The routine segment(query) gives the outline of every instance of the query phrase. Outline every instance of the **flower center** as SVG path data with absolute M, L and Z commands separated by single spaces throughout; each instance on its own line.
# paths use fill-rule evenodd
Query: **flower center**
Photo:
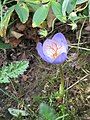
M 53 42 L 49 45 L 47 45 L 46 50 L 47 56 L 48 56 L 53 59 L 57 58 L 60 54 L 60 53 L 62 46 L 58 45 L 58 43 L 54 42 Z

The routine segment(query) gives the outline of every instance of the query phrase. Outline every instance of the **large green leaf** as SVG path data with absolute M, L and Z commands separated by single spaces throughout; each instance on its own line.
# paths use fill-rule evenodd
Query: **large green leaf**
M 63 15 L 66 15 L 67 8 L 70 0 L 64 0 L 62 6 L 62 11 Z
M 62 7 L 60 3 L 53 1 L 52 4 L 52 8 L 54 15 L 55 13 L 56 18 L 60 20 L 60 21 L 65 23 L 66 21 L 66 16 L 63 16 L 62 11 Z
M 21 22 L 24 23 L 28 20 L 29 14 L 29 10 L 26 4 L 24 3 L 19 3 L 21 4 L 17 4 L 15 7 L 15 10 L 18 15 L 18 17 L 19 17 Z
M 19 2 L 25 2 L 28 6 L 29 8 L 35 12 L 41 5 L 41 4 L 40 0 L 19 0 Z
M 76 6 L 76 4 L 77 0 L 69 0 L 69 2 L 67 7 L 67 11 L 65 12 L 70 13 L 74 10 L 74 9 Z
M 49 4 L 45 4 L 47 5 L 42 5 L 42 6 L 38 8 L 34 14 L 33 19 L 33 27 L 38 27 L 46 18 L 48 14 L 49 8 Z

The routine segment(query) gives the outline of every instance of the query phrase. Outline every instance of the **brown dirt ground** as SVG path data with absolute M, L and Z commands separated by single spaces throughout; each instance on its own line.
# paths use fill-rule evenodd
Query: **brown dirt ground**
M 57 91 L 60 82 L 59 71 L 59 65 L 51 65 L 41 60 L 37 53 L 35 49 L 36 43 L 39 39 L 41 40 L 40 36 L 38 34 L 38 29 L 32 29 L 31 26 L 27 27 L 29 23 L 28 22 L 25 26 L 21 26 L 20 30 L 16 28 L 19 25 L 16 25 L 12 28 L 16 31 L 18 31 L 25 35 L 21 38 L 20 44 L 16 42 L 16 48 L 15 45 L 13 49 L 5 50 L 7 51 L 0 50 L 0 66 L 6 65 L 8 63 L 19 60 L 29 60 L 29 66 L 26 72 L 21 76 L 13 81 L 13 87 L 11 83 L 9 84 L 0 85 L 2 89 L 7 91 L 10 95 L 13 94 L 20 100 L 23 102 L 19 103 L 18 103 L 1 92 L 0 93 L 0 120 L 8 120 L 12 119 L 7 110 L 10 107 L 18 108 L 22 109 L 26 106 L 25 105 L 32 109 L 35 113 L 36 115 L 37 113 L 39 104 L 43 101 L 50 102 L 50 100 L 51 94 Z M 74 111 L 78 119 L 77 120 L 81 119 L 82 120 L 90 120 L 90 84 L 89 77 L 86 77 L 85 79 L 80 82 L 70 89 L 69 89 L 67 101 L 68 106 L 71 111 Z M 66 81 L 65 82 L 65 87 L 67 88 L 79 80 L 84 76 L 85 76 L 85 72 L 82 70 L 88 70 L 90 69 L 89 62 L 90 58 L 89 57 L 89 52 L 83 51 L 85 50 L 80 50 L 79 55 L 77 55 L 76 49 L 70 49 L 68 55 L 71 59 L 71 61 L 64 63 L 63 68 L 64 66 L 64 72 Z M 65 35 L 69 43 L 77 43 L 76 34 L 79 30 L 79 27 L 78 30 L 74 32 L 70 30 L 70 29 L 67 25 L 63 26 L 56 24 L 55 30 L 52 34 L 56 33 L 57 32 L 61 32 L 65 33 Z M 85 43 L 86 41 L 87 43 L 82 46 L 85 47 L 89 46 L 90 34 L 86 31 L 83 30 L 81 42 Z M 53 106 L 57 107 L 60 103 L 54 100 L 53 101 Z M 34 119 L 32 114 L 30 118 L 24 119 L 27 120 Z M 8 36 L 8 39 L 11 39 L 13 37 Z M 24 30 L 22 32 L 21 29 L 23 27 Z

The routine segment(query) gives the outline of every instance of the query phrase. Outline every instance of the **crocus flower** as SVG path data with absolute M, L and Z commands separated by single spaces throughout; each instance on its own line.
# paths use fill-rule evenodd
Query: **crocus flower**
M 53 39 L 46 39 L 43 44 L 40 42 L 37 43 L 36 49 L 38 52 L 38 53 L 43 60 L 49 63 L 56 64 L 60 64 L 64 62 L 67 58 L 67 54 L 68 46 L 66 39 L 62 33 L 57 33 L 51 38 Z

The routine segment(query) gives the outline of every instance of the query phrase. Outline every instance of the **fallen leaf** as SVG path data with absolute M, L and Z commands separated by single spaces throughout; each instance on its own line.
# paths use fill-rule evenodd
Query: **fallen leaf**
M 55 17 L 53 13 L 52 9 L 50 9 L 48 15 L 47 20 L 47 24 L 49 28 L 52 27 L 53 19 L 54 21 Z
M 25 30 L 26 26 L 27 25 L 23 24 L 18 23 L 17 22 L 16 27 L 18 30 L 23 32 Z
M 17 117 L 21 114 L 23 116 L 28 116 L 30 114 L 28 113 L 24 110 L 17 109 L 13 108 L 8 108 L 9 113 L 14 116 Z
M 15 31 L 11 31 L 11 33 L 13 36 L 14 37 L 18 39 L 24 35 Z
M 6 36 L 6 30 L 7 29 L 3 28 L 1 29 L 0 30 L 0 36 L 2 37 Z
M 88 27 L 85 27 L 85 29 L 86 31 L 90 32 L 90 25 L 86 26 Z
M 21 39 L 17 39 L 13 37 L 9 39 L 9 42 L 13 47 L 17 47 L 21 41 Z
M 27 81 L 28 77 L 27 75 L 22 75 L 22 79 L 23 81 Z
M 27 55 L 25 51 L 24 51 L 21 56 L 21 59 L 26 60 L 27 59 Z
M 77 59 L 78 58 L 78 54 L 76 53 L 71 53 L 70 56 L 70 61 L 73 61 Z

